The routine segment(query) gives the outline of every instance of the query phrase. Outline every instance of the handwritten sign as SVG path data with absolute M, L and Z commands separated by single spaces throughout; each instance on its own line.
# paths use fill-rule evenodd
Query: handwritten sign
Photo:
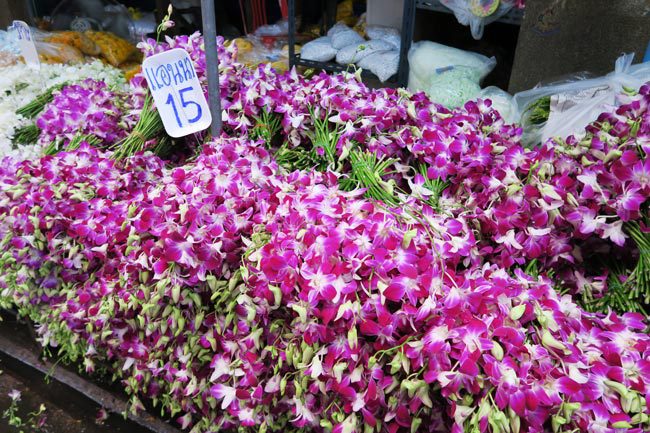
M 177 48 L 154 55 L 145 59 L 142 68 L 167 133 L 173 137 L 182 137 L 208 128 L 212 121 L 211 113 L 193 65 L 188 54 L 185 50 Z
M 33 69 L 40 69 L 40 62 L 30 27 L 23 21 L 15 20 L 12 26 L 18 37 L 18 42 L 21 52 L 26 64 Z

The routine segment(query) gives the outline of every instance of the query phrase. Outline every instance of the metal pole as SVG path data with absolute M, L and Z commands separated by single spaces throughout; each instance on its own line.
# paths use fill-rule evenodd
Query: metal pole
M 406 87 L 408 83 L 409 69 L 408 56 L 408 52 L 412 44 L 415 24 L 415 17 L 417 8 L 414 0 L 404 0 L 401 35 L 401 42 L 399 59 L 398 80 L 398 86 L 402 87 Z
M 289 0 L 288 5 L 288 21 L 289 43 L 289 67 L 292 68 L 295 64 L 295 44 L 296 38 L 295 15 L 295 0 Z
M 221 108 L 217 50 L 216 37 L 216 23 L 214 3 L 217 0 L 201 0 L 201 7 L 204 43 L 207 70 L 209 105 L 212 116 L 211 133 L 214 138 L 220 135 L 222 127 Z

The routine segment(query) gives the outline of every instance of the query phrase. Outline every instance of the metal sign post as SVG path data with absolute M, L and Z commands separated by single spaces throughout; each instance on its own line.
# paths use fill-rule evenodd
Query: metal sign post
M 203 31 L 206 60 L 208 84 L 209 105 L 212 116 L 211 131 L 212 137 L 215 138 L 221 134 L 222 126 L 220 92 L 217 49 L 216 38 L 216 21 L 214 3 L 217 0 L 201 0 L 201 7 Z

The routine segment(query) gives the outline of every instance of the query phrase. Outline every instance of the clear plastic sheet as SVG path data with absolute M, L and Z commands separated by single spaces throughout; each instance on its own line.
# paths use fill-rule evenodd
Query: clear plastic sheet
M 513 96 L 507 92 L 495 86 L 491 86 L 481 90 L 478 96 L 478 98 L 485 100 L 489 99 L 492 103 L 492 107 L 498 111 L 506 122 L 511 124 L 517 122 L 517 110 L 513 100 Z
M 553 137 L 562 137 L 583 133 L 586 126 L 597 118 L 603 111 L 610 111 L 619 104 L 617 98 L 624 89 L 637 89 L 650 79 L 650 67 L 643 65 L 632 67 L 633 54 L 625 54 L 617 59 L 614 72 L 604 76 L 593 78 L 588 73 L 581 73 L 553 82 L 539 85 L 534 88 L 514 95 L 514 102 L 517 109 L 517 115 L 524 129 L 522 140 L 526 146 L 533 146 Z

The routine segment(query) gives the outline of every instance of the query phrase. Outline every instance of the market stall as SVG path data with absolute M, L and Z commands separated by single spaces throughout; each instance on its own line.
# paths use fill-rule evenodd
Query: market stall
M 15 22 L 2 39 L 0 169 L 0 311 L 12 326 L 23 327 L 39 354 L 82 373 L 56 374 L 63 382 L 92 381 L 87 397 L 99 403 L 107 388 L 120 394 L 97 414 L 100 422 L 116 411 L 151 431 L 392 433 L 411 432 L 571 432 L 642 433 L 650 430 L 650 161 L 650 65 L 636 62 L 632 53 L 621 55 L 608 73 L 552 80 L 513 95 L 493 86 L 482 88 L 498 58 L 429 40 L 413 41 L 417 11 L 435 6 L 405 0 L 400 30 L 373 22 L 353 8 L 360 2 L 340 2 L 337 22 L 292 1 L 276 3 L 279 22 L 270 22 L 271 10 L 259 2 L 241 2 L 241 23 L 249 34 L 225 40 L 211 4 L 203 2 L 201 32 L 175 34 L 177 11 L 169 5 L 154 30 L 136 41 L 103 29 L 38 29 L 34 23 Z M 472 40 L 520 14 L 524 2 L 467 2 L 480 23 L 461 27 Z M 21 415 L 21 392 L 15 389 L 0 412 L 10 431 L 47 426 L 47 407 Z M 2 323 L 0 356 L 45 370 L 8 332 Z M 45 57 L 38 44 L 57 44 L 81 53 L 78 59 Z M 265 55 L 287 45 L 284 68 Z M 450 8 L 440 19 L 457 21 L 460 9 Z M 343 50 L 344 69 L 327 72 Z M 317 65 L 302 61 L 326 53 L 330 58 Z M 371 56 L 383 68 L 368 72 Z M 250 51 L 265 53 L 252 62 Z

